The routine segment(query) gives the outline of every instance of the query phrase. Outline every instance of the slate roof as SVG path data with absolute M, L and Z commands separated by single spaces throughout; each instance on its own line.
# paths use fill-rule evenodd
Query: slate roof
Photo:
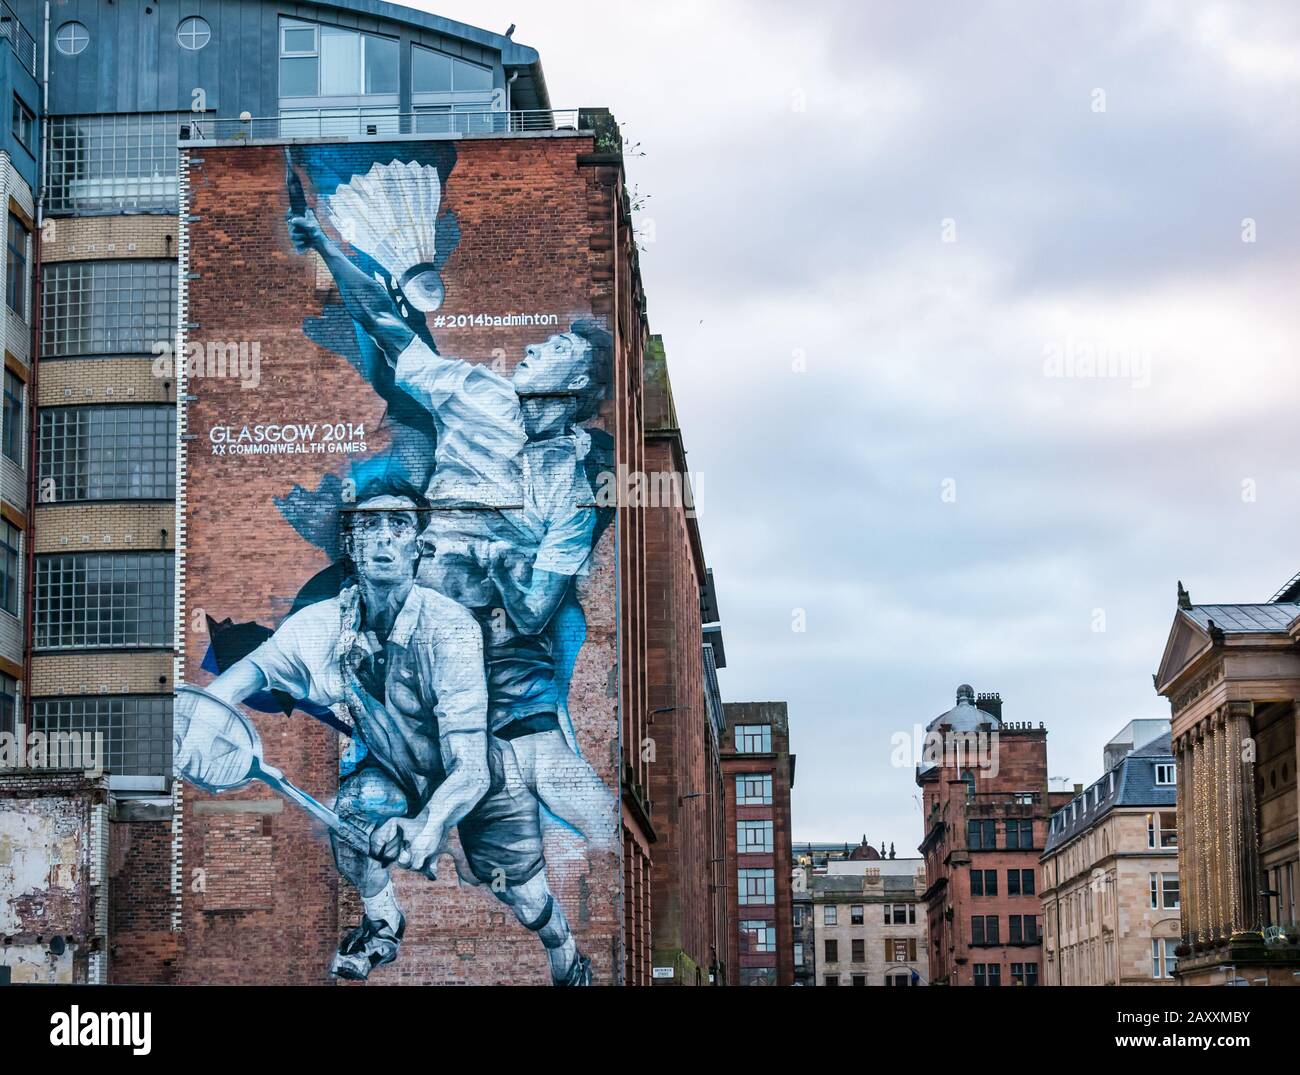
M 1300 615 L 1300 603 L 1273 603 L 1268 604 L 1212 605 L 1197 605 L 1187 611 L 1187 615 L 1203 629 L 1208 631 L 1211 619 L 1218 628 L 1230 633 L 1263 633 L 1285 631 Z
M 1116 807 L 1175 807 L 1177 789 L 1173 786 L 1157 786 L 1155 779 L 1155 765 L 1173 763 L 1170 734 L 1166 733 L 1145 746 L 1129 754 L 1100 779 L 1054 814 L 1044 855 L 1051 853 L 1092 827 Z M 1094 803 L 1095 789 L 1100 789 L 1100 801 Z M 1086 813 L 1082 808 L 1082 801 L 1086 798 L 1089 804 Z M 1112 772 L 1114 776 L 1114 791 L 1110 790 Z M 1072 817 L 1071 811 L 1074 804 L 1079 804 Z

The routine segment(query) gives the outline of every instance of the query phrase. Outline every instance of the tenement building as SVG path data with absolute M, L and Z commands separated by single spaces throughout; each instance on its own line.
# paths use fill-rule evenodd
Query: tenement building
M 895 986 L 908 987 L 929 985 L 928 934 L 925 906 L 921 899 L 926 889 L 924 860 L 886 858 L 864 843 L 863 854 L 830 863 L 826 874 L 814 873 L 811 866 L 802 867 L 809 896 L 807 911 L 812 917 L 814 967 L 809 975 L 816 986 Z
M 1297 984 L 1300 967 L 1300 933 L 1297 929 L 1297 705 L 1300 698 L 1300 581 L 1289 582 L 1269 603 L 1198 606 L 1181 585 L 1173 625 L 1155 680 L 1156 691 L 1171 702 L 1173 751 L 1177 773 L 1177 838 L 1180 851 L 1181 939 L 1176 975 L 1183 984 Z
M 1088 787 L 1079 786 L 1073 799 L 1053 813 L 1047 845 L 1042 855 L 1041 884 L 1045 984 L 1071 986 L 1172 984 L 1180 941 L 1180 891 L 1176 819 L 1176 766 L 1171 750 L 1168 721 L 1138 720 L 1131 722 L 1105 746 L 1105 774 Z
M 722 746 L 722 764 L 726 802 L 726 869 L 735 925 L 728 942 L 729 981 L 733 984 L 754 986 L 794 984 L 793 948 L 790 801 L 795 772 L 795 755 L 791 754 L 788 708 L 785 703 L 726 703 L 725 712 L 726 725 Z
M 1050 817 L 1045 728 L 1004 721 L 999 695 L 977 695 L 970 686 L 958 689 L 956 707 L 929 722 L 915 781 L 922 790 L 925 831 L 921 846 L 928 886 L 922 896 L 929 932 L 930 984 L 960 986 L 1039 985 L 1042 977 L 1041 905 L 1035 883 L 1040 855 L 1046 844 Z
M 102 746 L 102 773 L 77 758 L 61 769 L 27 755 L 0 774 L 0 837 L 20 867 L 0 875 L 0 930 L 13 980 L 205 983 L 651 984 L 659 953 L 677 981 L 725 981 L 736 936 L 726 858 L 719 617 L 689 503 L 653 509 L 634 483 L 652 469 L 686 470 L 661 352 L 653 354 L 618 127 L 608 111 L 554 107 L 537 52 L 511 37 L 379 0 L 227 0 L 219 6 L 6 3 L 0 77 L 11 97 L 13 123 L 0 153 L 8 210 L 5 404 L 0 430 L 0 722 Z M 39 924 L 11 909 L 57 905 L 68 913 Z M 776 855 L 788 863 L 788 771 Z M 654 874 L 662 824 L 666 875 Z
M 691 489 L 686 449 L 674 401 L 663 339 L 654 335 L 647 348 L 644 372 L 646 462 L 656 496 L 646 513 L 647 671 L 651 757 L 649 793 L 655 808 L 651 902 L 653 977 L 656 986 L 727 984 L 725 961 L 729 926 L 725 867 L 725 804 L 720 748 L 726 725 L 717 674 L 726 662 L 713 574 L 707 567 Z

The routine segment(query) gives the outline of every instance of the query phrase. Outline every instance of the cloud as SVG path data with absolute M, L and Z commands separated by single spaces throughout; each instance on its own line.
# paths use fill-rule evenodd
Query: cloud
M 540 49 L 555 105 L 607 104 L 646 154 L 627 163 L 655 230 L 643 262 L 654 330 L 664 334 L 692 469 L 704 476 L 701 527 L 720 590 L 730 668 L 720 673 L 726 699 L 789 698 L 798 768 L 793 826 L 799 839 L 883 839 L 911 849 L 923 835 L 911 772 L 890 766 L 889 737 L 950 708 L 959 682 L 1004 694 L 1007 719 L 1048 725 L 1050 773 L 1083 782 L 1100 774 L 1102 743 L 1131 718 L 1169 715 L 1151 688 L 1181 576 L 1199 600 L 1263 601 L 1295 570 L 1284 536 L 1295 531 L 1300 483 L 1289 462 L 1296 384 L 1297 289 L 1300 12 L 1289 3 L 1112 2 L 1057 4 L 811 0 L 798 14 L 777 0 L 650 4 L 448 2 L 438 12 L 496 28 L 519 20 L 516 38 Z M 1147 357 L 1150 383 L 1135 388 L 1132 377 L 1044 376 L 1051 351 Z M 808 633 L 793 633 L 793 610 L 807 611 Z

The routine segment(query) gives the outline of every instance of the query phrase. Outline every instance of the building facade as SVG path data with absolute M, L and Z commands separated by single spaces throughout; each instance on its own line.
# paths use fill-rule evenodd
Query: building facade
M 725 981 L 724 937 L 734 933 L 724 871 L 719 629 L 692 515 L 666 513 L 655 554 L 671 558 L 676 654 L 663 653 L 654 702 L 648 681 L 650 515 L 637 499 L 599 498 L 603 477 L 685 462 L 668 400 L 645 438 L 648 328 L 617 127 L 607 112 L 553 109 L 537 52 L 503 35 L 378 0 L 326 3 L 231 0 L 191 13 L 155 6 L 26 3 L 6 5 L 0 78 L 10 91 L 13 121 L 0 155 L 10 214 L 1 508 L 5 528 L 0 599 L 0 723 L 104 741 L 104 785 L 50 780 L 50 810 L 103 809 L 103 877 L 76 890 L 84 905 L 55 959 L 46 934 L 30 962 L 82 980 L 126 982 L 328 981 L 358 919 L 358 950 L 378 981 L 546 982 L 556 977 L 562 918 L 597 983 L 651 984 L 656 891 L 667 901 L 683 979 Z M 495 712 L 554 721 L 564 773 L 579 773 L 591 794 L 548 802 L 539 847 L 554 901 L 502 903 L 473 859 L 492 835 L 454 840 L 436 881 L 399 874 L 394 883 L 405 932 L 369 914 L 378 895 L 336 871 L 330 847 L 348 833 L 348 780 L 392 762 L 355 721 L 398 686 L 379 681 L 339 703 L 286 666 L 272 670 L 234 719 L 298 788 L 224 787 L 206 770 L 195 775 L 196 698 L 298 616 L 348 598 L 353 526 L 393 535 L 407 500 L 439 545 L 528 589 L 528 567 L 507 557 L 575 506 L 532 573 L 570 579 L 551 620 L 536 617 L 537 588 L 513 607 L 498 581 L 500 621 L 480 607 L 481 644 Z M 510 435 L 446 427 L 445 386 L 414 393 L 344 285 L 351 264 L 434 358 L 457 357 L 473 385 L 523 382 L 528 351 L 602 355 L 582 377 L 517 392 L 525 432 L 558 395 L 578 398 L 557 442 L 501 453 Z M 530 740 L 489 752 L 489 790 L 522 779 L 544 799 Z M 656 802 L 653 741 L 678 698 L 679 765 Z M 677 875 L 655 878 L 656 823 L 671 810 Z M 387 237 L 371 226 L 399 201 L 407 214 Z M 12 943 L 32 933 L 19 921 L 0 929 Z M 440 447 L 441 485 L 422 473 Z M 491 510 L 506 537 L 468 515 Z M 304 236 L 309 213 L 331 246 Z M 586 526 L 589 556 L 574 556 Z
M 1180 851 L 1181 943 L 1177 952 L 1177 980 L 1188 985 L 1258 984 L 1295 985 L 1300 967 L 1300 930 L 1297 926 L 1297 705 L 1300 698 L 1300 581 L 1292 580 L 1268 603 L 1237 605 L 1196 605 L 1181 584 L 1175 617 L 1155 681 L 1156 690 L 1171 704 L 1173 749 L 1177 772 L 1177 838 Z
M 794 783 L 795 757 L 790 751 L 789 715 L 786 703 L 726 703 L 725 710 L 726 727 L 722 745 L 722 767 L 726 800 L 726 882 L 731 888 L 732 918 L 736 925 L 728 940 L 729 983 L 745 986 L 789 986 L 794 984 L 791 867 L 790 793 Z
M 807 885 L 810 893 L 815 967 L 811 972 L 812 984 L 823 987 L 850 986 L 921 986 L 929 984 L 928 933 L 925 906 L 921 899 L 927 889 L 923 859 L 881 859 L 872 847 L 870 856 L 834 862 L 826 874 L 809 873 Z
M 1035 884 L 1039 857 L 1046 844 L 1050 819 L 1045 728 L 1004 722 L 1000 696 L 976 694 L 968 685 L 958 690 L 957 706 L 929 723 L 916 780 L 922 790 L 926 832 L 919 849 L 924 857 L 928 884 L 923 896 L 929 932 L 930 982 L 935 985 L 965 986 L 1038 985 L 1042 973 L 1041 906 Z
M 1176 778 L 1167 722 L 1133 721 L 1106 745 L 1104 775 L 1054 812 L 1041 867 L 1044 984 L 1072 986 L 1172 984 L 1177 965 L 1181 904 L 1176 821 Z
M 713 579 L 707 567 L 694 506 L 684 441 L 674 402 L 663 340 L 655 335 L 648 344 L 644 373 L 646 462 L 655 497 L 646 513 L 647 673 L 652 752 L 649 787 L 655 834 L 652 903 L 653 976 L 656 986 L 726 984 L 727 906 L 724 869 L 725 848 L 723 783 L 720 750 L 725 721 L 716 672 L 726 665 Z

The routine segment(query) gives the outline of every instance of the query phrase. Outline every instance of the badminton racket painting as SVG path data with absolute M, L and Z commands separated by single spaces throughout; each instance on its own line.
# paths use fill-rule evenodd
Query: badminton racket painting
M 238 708 L 200 688 L 181 684 L 176 689 L 173 729 L 174 776 L 216 796 L 235 791 L 259 781 L 311 815 L 355 851 L 387 865 L 398 860 L 404 845 L 398 836 L 381 848 L 373 847 L 369 830 L 345 819 L 288 780 L 281 771 L 266 763 L 260 737 L 248 717 Z

